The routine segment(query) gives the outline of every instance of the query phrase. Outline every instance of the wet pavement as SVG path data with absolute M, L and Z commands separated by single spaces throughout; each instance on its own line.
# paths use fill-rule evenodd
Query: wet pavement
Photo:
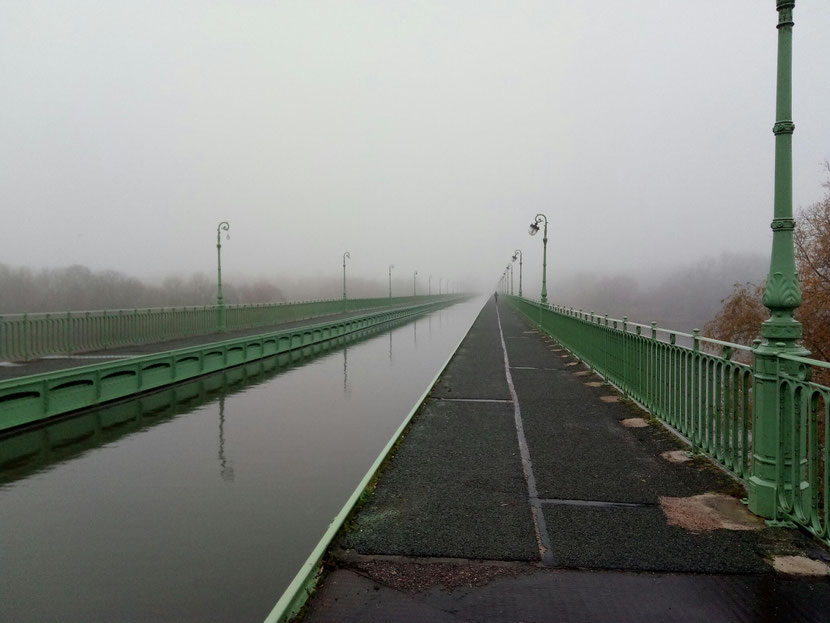
M 746 494 L 740 483 L 702 457 L 675 463 L 660 455 L 686 448 L 683 443 L 605 384 L 503 302 L 497 307 L 488 302 L 380 477 L 377 486 L 330 554 L 329 571 L 308 607 L 304 621 L 525 621 L 826 621 L 830 605 L 830 581 L 827 576 L 807 577 L 778 574 L 771 563 L 778 555 L 830 560 L 815 540 L 796 530 L 769 528 L 748 513 L 737 499 Z M 622 422 L 645 417 L 645 426 L 633 429 Z

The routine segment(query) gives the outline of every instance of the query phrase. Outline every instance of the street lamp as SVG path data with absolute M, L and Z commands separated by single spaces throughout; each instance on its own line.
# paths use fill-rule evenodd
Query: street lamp
M 346 258 L 350 259 L 350 254 L 348 251 L 343 253 L 343 297 L 344 303 L 347 299 L 346 280 Z
M 416 270 L 414 271 L 413 280 L 413 296 L 417 296 L 417 279 L 418 271 Z
M 431 295 L 431 279 L 432 275 L 430 274 L 428 278 L 428 295 Z
M 439 277 L 439 296 L 442 292 L 442 283 L 443 277 Z
M 794 257 L 793 232 L 795 225 L 792 212 L 792 140 L 795 126 L 792 120 L 792 40 L 794 0 L 776 0 L 778 44 L 776 100 L 774 180 L 774 197 L 771 260 L 762 300 L 771 315 L 761 326 L 762 341 L 756 340 L 753 355 L 752 473 L 748 481 L 748 506 L 751 511 L 766 518 L 776 518 L 780 487 L 798 487 L 798 481 L 781 482 L 778 470 L 784 465 L 800 460 L 789 451 L 787 439 L 796 433 L 789 432 L 790 422 L 802 417 L 793 406 L 780 399 L 781 377 L 808 378 L 809 368 L 791 357 L 806 357 L 810 353 L 797 342 L 803 335 L 802 324 L 794 318 L 794 313 L 801 303 L 801 294 Z
M 540 231 L 539 223 L 544 222 L 543 243 L 543 270 L 542 279 L 541 302 L 543 304 L 547 304 L 546 273 L 546 248 L 548 239 L 547 234 L 548 218 L 542 213 L 536 215 L 534 222 L 531 223 L 529 227 L 529 232 L 532 237 Z
M 390 263 L 388 271 L 389 277 L 389 297 L 391 300 L 392 296 L 392 282 L 391 278 L 392 270 L 395 266 L 391 264 Z
M 522 298 L 522 262 L 523 258 L 521 250 L 517 249 L 512 257 L 512 261 L 515 262 L 518 257 L 519 261 L 520 267 L 519 286 L 519 297 Z
M 217 227 L 217 331 L 221 333 L 226 332 L 226 312 L 222 290 L 221 277 L 221 231 L 229 232 L 229 223 L 226 221 L 221 221 Z M 226 239 L 229 239 L 229 234 L 226 234 Z
M 513 267 L 512 262 L 506 267 L 508 268 L 510 273 L 509 284 L 510 296 L 513 296 Z

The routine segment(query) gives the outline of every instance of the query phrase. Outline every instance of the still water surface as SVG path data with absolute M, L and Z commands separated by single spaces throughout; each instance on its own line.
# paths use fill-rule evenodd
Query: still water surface
M 0 441 L 0 621 L 262 621 L 363 475 L 475 319 L 484 301 L 477 298 L 398 325 L 383 333 L 372 331 L 296 361 L 273 358 L 20 435 Z

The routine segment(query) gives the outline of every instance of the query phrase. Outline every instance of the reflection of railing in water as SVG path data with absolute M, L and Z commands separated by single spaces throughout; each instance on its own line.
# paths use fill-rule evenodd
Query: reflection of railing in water
M 753 367 L 732 359 L 738 351 L 751 360 L 753 349 L 700 336 L 698 332 L 686 334 L 599 316 L 562 307 L 545 305 L 525 299 L 505 296 L 507 301 L 599 374 L 687 438 L 695 450 L 704 452 L 737 477 L 746 480 L 753 475 Z M 780 354 L 777 375 L 779 444 L 776 475 L 777 504 L 776 519 L 797 522 L 830 544 L 830 445 L 830 388 L 808 381 L 810 368 L 830 369 L 830 363 Z M 784 374 L 781 362 L 785 359 L 802 365 L 798 378 Z M 677 344 L 678 337 L 689 339 L 690 347 Z M 710 350 L 720 349 L 720 354 L 704 352 L 702 345 L 708 345 Z
M 409 316 L 325 342 L 282 354 L 273 356 L 176 385 L 126 401 L 86 411 L 73 416 L 68 416 L 0 437 L 0 484 L 13 482 L 55 464 L 69 460 L 85 452 L 165 422 L 219 397 L 219 445 L 218 458 L 220 474 L 225 480 L 233 480 L 233 468 L 224 451 L 225 429 L 225 397 L 265 382 L 284 372 L 306 364 L 337 350 L 417 321 L 417 317 Z
M 396 307 L 345 318 L 250 336 L 237 337 L 232 339 L 161 352 L 0 381 L 0 429 L 9 429 L 80 409 L 94 406 L 242 364 L 258 359 L 320 343 L 373 326 L 385 324 L 396 319 L 424 313 L 460 301 L 462 296 L 405 307 Z

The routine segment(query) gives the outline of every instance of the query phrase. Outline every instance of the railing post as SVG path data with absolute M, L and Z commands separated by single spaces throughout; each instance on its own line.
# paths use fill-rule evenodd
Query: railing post
M 30 353 L 30 324 L 28 320 L 28 314 L 24 312 L 23 317 L 23 339 L 24 361 L 29 361 Z
M 801 303 L 801 293 L 796 270 L 793 245 L 792 190 L 792 137 L 794 130 L 791 111 L 792 78 L 792 37 L 794 0 L 776 0 L 776 7 L 779 15 L 778 34 L 776 121 L 773 128 L 775 139 L 775 171 L 774 214 L 771 226 L 773 233 L 770 267 L 763 296 L 763 303 L 770 311 L 770 317 L 762 325 L 763 342 L 753 349 L 752 467 L 748 485 L 749 510 L 765 518 L 776 518 L 778 486 L 793 486 L 778 481 L 778 463 L 782 462 L 784 474 L 791 473 L 787 466 L 792 463 L 792 456 L 781 434 L 787 434 L 792 413 L 790 408 L 779 404 L 779 373 L 804 378 L 810 374 L 806 367 L 788 360 L 778 360 L 782 353 L 805 356 L 809 353 L 797 343 L 802 334 L 802 326 L 794 317 L 794 311 Z

